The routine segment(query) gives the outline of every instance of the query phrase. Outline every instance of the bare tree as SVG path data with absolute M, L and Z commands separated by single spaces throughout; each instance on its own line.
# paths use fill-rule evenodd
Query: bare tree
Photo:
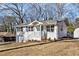
M 5 10 L 8 10 L 11 11 L 11 14 L 15 16 L 19 19 L 19 22 L 16 20 L 16 21 L 19 24 L 19 23 L 23 23 L 25 19 L 28 19 L 26 18 L 28 16 L 31 20 L 32 21 L 36 19 L 39 20 L 43 18 L 44 20 L 46 20 L 50 18 L 50 19 L 56 18 L 57 20 L 61 20 L 63 16 L 64 17 L 64 15 L 71 11 L 70 10 L 68 10 L 65 7 L 66 4 L 63 3 L 56 3 L 54 4 L 54 3 L 51 3 L 49 4 L 49 3 L 46 3 L 46 4 L 32 3 L 28 5 L 28 4 L 21 4 L 21 3 L 10 3 L 10 4 L 3 4 L 3 9 L 1 9 L 5 11 Z M 27 6 L 29 7 L 28 9 Z M 25 6 L 25 5 L 27 5 Z M 29 6 L 29 5 L 31 5 Z M 26 8 L 25 8 L 26 7 Z M 27 9 L 26 8 L 27 8 Z M 12 13 L 13 12 L 13 13 Z M 71 13 L 72 13 L 72 12 Z
M 13 32 L 13 27 L 14 21 L 17 19 L 13 16 L 4 16 L 3 24 L 4 26 L 4 30 L 8 32 Z
M 38 20 L 40 19 L 41 16 L 42 18 L 42 14 L 43 8 L 38 4 L 31 4 L 31 8 L 30 6 L 31 9 L 29 14 L 31 19 L 34 18 Z M 32 13 L 31 14 L 31 12 L 32 12 Z
M 73 3 L 69 4 L 63 3 L 57 3 L 55 4 L 56 6 L 56 10 L 55 8 L 56 12 L 56 15 L 55 15 L 58 20 L 60 19 L 60 20 L 64 17 L 66 16 L 67 17 L 71 19 L 71 18 L 74 19 L 76 15 L 76 13 L 74 13 L 74 10 L 77 12 L 78 12 L 77 9 L 76 10 L 71 7 L 74 7 L 75 9 L 75 7 L 79 9 L 79 4 L 75 3 L 77 4 Z M 68 9 L 68 7 L 69 7 L 69 8 Z M 71 20 L 70 21 L 71 23 Z
M 9 4 L 3 4 L 3 9 L 1 10 L 7 11 L 7 10 L 11 11 L 12 15 L 16 16 L 17 18 L 18 16 L 19 21 L 20 22 L 16 21 L 19 25 L 19 23 L 23 23 L 25 15 L 26 15 L 26 13 L 24 9 L 24 4 L 18 3 L 11 3 Z M 4 8 L 4 6 L 5 6 L 5 7 Z M 12 14 L 12 12 L 13 12 L 13 13 Z
M 46 20 L 49 18 L 51 18 L 52 20 L 53 16 L 52 13 L 53 15 L 53 10 L 52 12 L 53 8 L 52 4 L 42 4 L 36 3 L 38 4 L 31 4 L 31 10 L 30 14 L 31 16 L 37 18 L 35 19 L 40 20 L 42 17 L 45 21 Z M 52 7 L 51 8 L 51 6 L 52 6 Z M 32 12 L 32 13 L 31 14 L 31 12 Z
M 56 3 L 55 5 L 56 7 L 55 11 L 56 9 L 56 15 L 54 16 L 58 19 L 56 20 L 61 20 L 65 13 L 68 12 L 66 9 L 64 9 L 65 4 L 63 3 Z

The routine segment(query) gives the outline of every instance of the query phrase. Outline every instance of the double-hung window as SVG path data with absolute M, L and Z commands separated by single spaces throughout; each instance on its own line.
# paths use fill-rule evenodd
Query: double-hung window
M 46 28 L 48 32 L 53 32 L 54 30 L 54 25 L 48 25 Z
M 55 31 L 54 30 L 54 25 L 51 25 L 51 32 Z
M 49 25 L 46 27 L 47 31 L 51 32 L 50 31 L 50 26 Z
M 33 27 L 28 27 L 28 31 L 33 31 Z

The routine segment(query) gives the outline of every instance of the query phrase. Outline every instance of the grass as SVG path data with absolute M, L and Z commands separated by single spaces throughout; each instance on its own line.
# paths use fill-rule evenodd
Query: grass
M 77 40 L 63 40 L 61 41 L 53 42 L 46 44 L 40 44 L 33 46 L 25 47 L 17 49 L 11 50 L 0 52 L 0 55 L 5 56 L 30 56 L 28 55 L 33 56 L 75 56 L 79 55 L 79 41 Z M 8 47 L 19 45 L 23 45 L 32 44 L 30 43 L 14 43 L 16 44 L 4 45 L 2 46 L 1 44 L 0 48 L 5 47 L 3 48 Z M 33 43 L 35 43 L 34 41 Z M 37 41 L 36 43 L 38 43 Z

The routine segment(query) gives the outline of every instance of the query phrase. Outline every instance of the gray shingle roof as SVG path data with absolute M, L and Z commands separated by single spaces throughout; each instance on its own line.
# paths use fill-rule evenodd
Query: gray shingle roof
M 46 20 L 38 21 L 36 20 L 28 24 L 21 24 L 14 27 L 22 27 L 29 26 L 42 25 L 53 25 L 51 24 L 55 25 L 59 22 L 60 22 L 62 21 L 52 20 Z
M 57 21 L 55 20 L 48 20 L 44 21 L 40 21 L 44 24 L 42 25 L 49 25 L 53 24 L 56 25 L 57 23 Z

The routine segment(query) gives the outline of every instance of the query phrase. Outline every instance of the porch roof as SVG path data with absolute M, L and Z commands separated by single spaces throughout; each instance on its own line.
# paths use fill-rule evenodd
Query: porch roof
M 29 26 L 34 26 L 43 25 L 43 23 L 39 21 L 36 20 L 31 23 L 27 25 Z

